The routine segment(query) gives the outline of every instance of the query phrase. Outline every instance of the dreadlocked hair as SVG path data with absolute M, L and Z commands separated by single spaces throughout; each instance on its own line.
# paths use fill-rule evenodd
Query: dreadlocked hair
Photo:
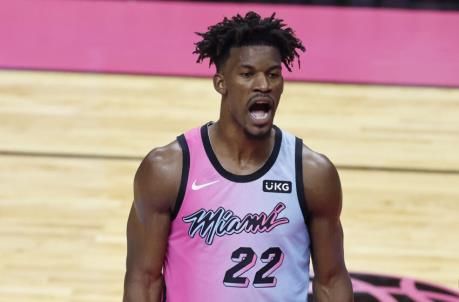
M 262 45 L 273 46 L 279 50 L 282 62 L 290 72 L 293 65 L 294 59 L 298 58 L 298 66 L 300 67 L 299 55 L 297 50 L 305 51 L 303 44 L 295 35 L 293 31 L 290 27 L 285 28 L 286 24 L 284 24 L 282 19 L 275 18 L 275 12 L 269 17 L 262 19 L 257 13 L 250 11 L 243 17 L 238 14 L 230 19 L 225 17 L 223 21 L 214 25 L 208 27 L 208 31 L 203 33 L 195 33 L 203 38 L 202 40 L 196 43 L 196 48 L 193 54 L 198 54 L 197 63 L 201 63 L 204 59 L 209 58 L 209 67 L 214 63 L 218 71 L 229 56 L 229 50 L 233 47 L 238 47 L 256 45 Z

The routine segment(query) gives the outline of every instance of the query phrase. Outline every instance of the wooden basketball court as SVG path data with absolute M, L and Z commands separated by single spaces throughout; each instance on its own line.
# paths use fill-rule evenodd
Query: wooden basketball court
M 218 118 L 219 98 L 208 79 L 16 71 L 0 71 L 0 301 L 16 302 L 61 301 L 117 301 L 121 300 L 125 255 L 125 225 L 132 198 L 132 179 L 141 158 L 153 147 L 165 144 L 184 131 Z M 459 89 L 406 87 L 287 83 L 277 118 L 277 125 L 303 138 L 307 145 L 327 155 L 337 165 L 343 184 L 344 198 L 343 219 L 347 268 L 355 272 L 372 272 L 413 277 L 458 290 L 459 275 Z

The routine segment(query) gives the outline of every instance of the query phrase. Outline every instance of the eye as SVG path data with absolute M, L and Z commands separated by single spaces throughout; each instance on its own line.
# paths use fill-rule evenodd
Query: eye
M 252 75 L 252 73 L 250 72 L 244 72 L 240 74 L 242 76 L 240 77 L 246 78 L 250 78 Z
M 270 72 L 268 75 L 269 78 L 277 78 L 281 75 L 279 73 L 275 72 Z

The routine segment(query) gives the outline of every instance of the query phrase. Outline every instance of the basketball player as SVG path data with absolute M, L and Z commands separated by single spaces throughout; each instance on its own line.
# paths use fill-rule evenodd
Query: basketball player
M 340 220 L 341 202 L 341 187 L 336 169 L 326 157 L 311 150 L 299 139 L 272 124 L 283 89 L 282 64 L 290 71 L 299 50 L 304 51 L 304 47 L 291 30 L 273 15 L 263 19 L 256 13 L 250 12 L 243 17 L 239 15 L 210 27 L 207 32 L 199 34 L 203 39 L 195 45 L 199 63 L 206 58 L 217 67 L 212 83 L 221 97 L 220 119 L 187 132 L 168 145 L 153 150 L 141 163 L 134 180 L 134 200 L 127 226 L 127 270 L 125 278 L 124 301 L 213 302 L 294 302 L 307 301 L 310 254 L 314 270 L 313 292 L 316 301 L 352 302 L 351 282 L 343 260 L 343 234 Z

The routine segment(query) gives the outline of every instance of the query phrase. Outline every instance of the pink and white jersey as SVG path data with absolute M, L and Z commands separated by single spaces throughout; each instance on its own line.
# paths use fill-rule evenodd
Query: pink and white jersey
M 183 163 L 182 180 L 175 210 L 172 214 L 172 221 L 163 273 L 166 285 L 165 302 L 245 302 L 280 302 L 292 302 L 307 301 L 309 276 L 310 242 L 306 222 L 306 212 L 303 193 L 302 158 L 302 141 L 294 136 L 275 127 L 275 144 L 270 157 L 262 167 L 250 175 L 235 175 L 224 169 L 214 154 L 209 139 L 207 125 L 194 129 L 178 137 L 183 153 Z

